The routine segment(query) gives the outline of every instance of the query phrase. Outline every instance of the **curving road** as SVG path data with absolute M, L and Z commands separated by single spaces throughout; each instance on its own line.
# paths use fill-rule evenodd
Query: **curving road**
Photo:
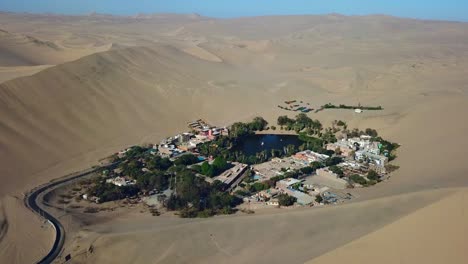
M 61 223 L 51 214 L 41 208 L 38 203 L 38 198 L 40 194 L 48 192 L 59 185 L 67 183 L 90 174 L 90 173 L 95 172 L 98 168 L 92 168 L 87 170 L 76 173 L 70 175 L 50 182 L 44 185 L 42 185 L 34 189 L 25 196 L 24 202 L 26 207 L 45 218 L 54 228 L 56 232 L 55 240 L 53 246 L 47 255 L 37 262 L 40 264 L 51 263 L 55 260 L 62 250 L 64 244 L 65 238 L 65 232 L 63 227 Z M 105 166 L 111 166 L 112 164 Z

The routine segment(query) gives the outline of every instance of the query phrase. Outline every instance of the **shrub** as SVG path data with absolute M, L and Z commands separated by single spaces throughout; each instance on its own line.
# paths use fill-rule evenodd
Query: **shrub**
M 320 195 L 316 195 L 315 201 L 318 203 L 321 203 L 323 200 L 322 196 L 319 194 Z
M 367 183 L 366 179 L 361 176 L 357 174 L 354 174 L 350 176 L 350 180 L 358 184 L 362 185 L 366 185 Z
M 280 206 L 290 206 L 294 204 L 297 200 L 298 199 L 287 194 L 281 194 L 279 195 L 278 196 L 278 201 Z
M 250 185 L 249 191 L 250 190 L 252 192 L 257 192 L 268 189 L 270 186 L 268 184 L 259 182 L 255 182 L 254 184 Z
M 196 209 L 195 208 L 191 208 L 185 207 L 187 208 L 182 209 L 179 214 L 181 218 L 193 218 L 198 216 L 198 213 Z
M 307 166 L 308 167 L 304 167 L 299 170 L 304 174 L 309 174 L 313 172 L 315 170 L 311 167 Z
M 332 157 L 325 160 L 325 165 L 328 166 L 333 166 L 338 164 L 342 162 L 344 160 L 340 157 Z
M 237 190 L 236 192 L 235 190 L 235 194 L 239 196 L 244 197 L 250 195 L 250 193 L 248 191 L 244 190 Z
M 154 216 L 159 216 L 160 214 L 160 213 L 156 208 L 152 208 L 149 210 L 153 217 Z
M 250 209 L 241 209 L 241 212 L 248 214 L 253 214 L 256 212 Z
M 99 209 L 94 207 L 87 207 L 86 209 L 85 207 L 84 213 L 95 213 L 99 212 Z
M 206 209 L 197 213 L 197 217 L 203 218 L 207 218 L 212 216 L 216 214 L 215 213 L 212 209 Z
M 329 167 L 330 171 L 332 171 L 332 172 L 337 174 L 340 178 L 344 176 L 344 173 L 341 168 L 335 165 Z
M 368 171 L 367 177 L 369 180 L 378 181 L 380 180 L 380 177 L 378 173 L 373 170 L 369 170 L 369 173 Z

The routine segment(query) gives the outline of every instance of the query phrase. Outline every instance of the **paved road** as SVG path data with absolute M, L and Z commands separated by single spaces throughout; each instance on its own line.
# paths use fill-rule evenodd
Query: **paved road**
M 40 186 L 34 189 L 29 193 L 25 197 L 24 202 L 26 207 L 45 218 L 52 225 L 56 232 L 55 240 L 53 246 L 47 255 L 37 262 L 38 264 L 52 263 L 61 252 L 64 244 L 65 238 L 65 232 L 63 227 L 61 223 L 51 214 L 41 208 L 38 204 L 38 198 L 41 193 L 49 192 L 55 187 L 59 185 L 67 183 L 90 174 L 90 173 L 95 172 L 98 168 L 90 168 L 90 169 L 69 175 Z M 111 166 L 115 164 L 106 165 L 106 166 Z

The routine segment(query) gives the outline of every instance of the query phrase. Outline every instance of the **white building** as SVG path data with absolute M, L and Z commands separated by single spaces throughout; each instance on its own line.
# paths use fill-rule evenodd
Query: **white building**
M 355 159 L 358 160 L 366 160 L 366 159 L 380 167 L 384 167 L 388 161 L 388 158 L 385 156 L 381 155 L 377 155 L 368 151 L 364 150 L 360 150 L 355 153 Z
M 320 168 L 322 169 L 317 169 L 316 172 L 317 175 L 326 177 L 330 177 L 334 179 L 340 179 L 339 175 L 338 175 L 327 168 Z
M 137 183 L 136 182 L 135 180 L 128 179 L 124 177 L 114 177 L 116 178 L 111 178 L 106 180 L 106 183 L 110 183 L 120 187 L 129 185 L 133 185 Z
M 329 158 L 329 156 L 324 154 L 317 153 L 309 150 L 304 150 L 306 151 L 299 152 L 294 155 L 293 158 L 296 160 L 304 161 L 310 163 L 316 161 L 322 161 L 328 158 Z
M 291 186 L 293 185 L 301 182 L 301 180 L 296 179 L 292 178 L 289 178 L 281 180 L 276 183 L 276 187 L 280 189 L 286 189 Z

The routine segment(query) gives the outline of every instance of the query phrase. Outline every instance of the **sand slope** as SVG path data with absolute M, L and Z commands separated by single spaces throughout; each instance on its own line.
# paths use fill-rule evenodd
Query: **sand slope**
M 45 41 L 25 35 L 18 34 L 14 34 L 0 29 L 0 50 L 2 51 L 0 57 L 0 66 L 33 66 L 49 64 L 56 64 L 62 61 L 57 58 L 60 53 L 60 47 L 53 43 L 54 42 Z
M 381 229 L 316 259 L 306 263 L 335 263 L 345 260 L 349 263 L 465 263 L 468 258 L 466 247 L 468 240 L 468 189 L 463 189 L 438 202 L 417 211 Z
M 96 253 L 81 261 L 88 263 L 100 263 L 112 261 L 119 263 L 145 263 L 153 261 L 157 263 L 273 263 L 301 263 L 307 261 L 311 256 L 318 255 L 371 231 L 375 230 L 405 214 L 444 197 L 445 192 L 437 191 L 396 196 L 338 207 L 313 210 L 308 209 L 296 211 L 270 213 L 249 216 L 219 217 L 211 219 L 188 220 L 159 218 L 139 219 L 119 219 L 114 224 L 105 223 L 92 228 L 97 234 L 79 234 L 87 247 L 91 241 Z M 406 204 L 394 209 L 393 204 Z M 109 256 L 109 251 L 116 252 Z
M 23 34 L 6 31 L 0 28 L 0 83 L 18 77 L 31 75 L 53 65 L 59 64 L 77 59 L 90 54 L 108 49 L 107 45 L 91 47 L 84 46 L 77 48 L 70 48 L 62 46 L 54 42 Z

